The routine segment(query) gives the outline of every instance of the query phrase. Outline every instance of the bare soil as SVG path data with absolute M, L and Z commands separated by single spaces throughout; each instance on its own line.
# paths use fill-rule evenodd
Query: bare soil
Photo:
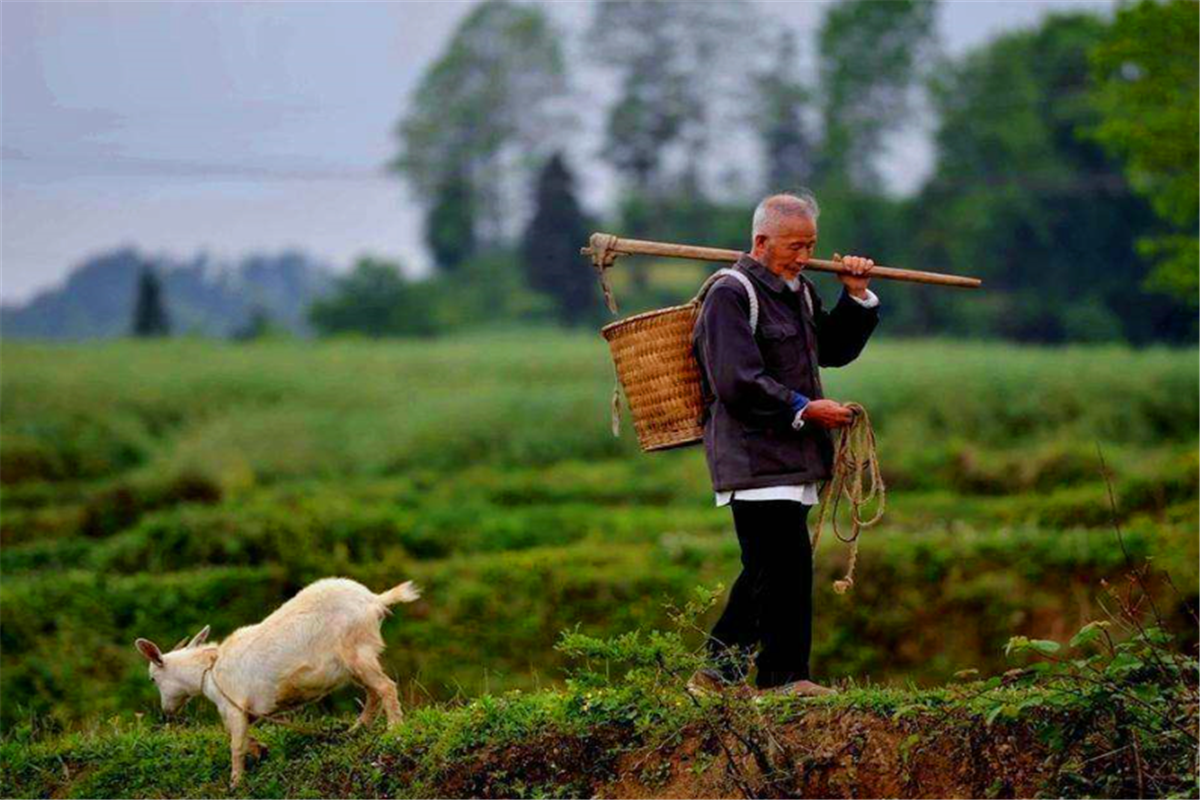
M 714 727 L 693 725 L 657 742 L 639 742 L 628 732 L 614 727 L 591 732 L 587 737 L 552 737 L 495 750 L 484 750 L 462 761 L 438 782 L 437 795 L 445 797 L 508 797 L 514 794 L 606 798 L 728 798 L 760 797 L 835 798 L 1029 798 L 1037 796 L 1045 773 L 1045 753 L 1022 727 L 1000 726 L 990 730 L 979 723 L 947 724 L 947 720 L 913 719 L 892 720 L 869 712 L 819 708 L 773 728 L 767 769 L 728 733 L 719 738 Z

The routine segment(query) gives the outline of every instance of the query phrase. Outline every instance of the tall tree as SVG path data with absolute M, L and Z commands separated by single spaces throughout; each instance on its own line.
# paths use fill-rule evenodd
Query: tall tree
M 593 5 L 595 11 L 587 36 L 595 60 L 616 78 L 618 91 L 607 110 L 601 154 L 621 178 L 621 228 L 629 237 L 665 236 L 662 223 L 670 214 L 670 205 L 681 197 L 700 209 L 705 207 L 706 184 L 722 172 L 716 155 L 728 142 L 714 142 L 712 129 L 726 118 L 744 120 L 747 72 L 745 50 L 732 44 L 750 40 L 756 33 L 755 7 L 744 0 L 693 2 L 686 0 L 608 0 Z M 627 268 L 635 295 L 643 295 L 649 287 L 648 264 L 638 259 Z
M 438 269 L 452 273 L 476 252 L 476 243 L 474 198 L 470 182 L 460 169 L 445 175 L 436 189 L 436 193 L 425 222 L 425 237 Z
M 903 126 L 913 104 L 914 90 L 919 84 L 921 65 L 927 63 L 935 42 L 936 0 L 847 0 L 829 5 L 820 28 L 819 74 L 823 128 L 821 176 L 824 183 L 847 180 L 855 189 L 878 192 L 881 146 L 888 134 Z
M 170 334 L 170 323 L 165 304 L 161 282 L 153 267 L 144 267 L 139 276 L 132 325 L 132 335 L 144 338 L 166 336 Z
M 693 180 L 704 170 L 711 143 L 711 127 L 738 94 L 744 92 L 745 56 L 740 48 L 729 45 L 754 35 L 754 8 L 743 0 L 698 3 L 679 0 L 644 2 L 637 0 L 613 0 L 596 4 L 588 36 L 596 58 L 618 77 L 619 93 L 608 111 L 603 154 L 626 181 L 626 188 L 644 196 L 668 189 L 672 162 L 676 176 L 692 172 Z
M 1181 337 L 1194 328 L 1175 303 L 1138 292 L 1145 270 L 1136 255 L 1134 242 L 1153 220 L 1149 207 L 1132 192 L 1117 163 L 1092 139 L 1082 134 L 1099 120 L 1089 97 L 1088 54 L 1106 33 L 1105 21 L 1086 13 L 1048 16 L 1037 29 L 1007 33 L 941 70 L 932 94 L 941 120 L 936 136 L 937 169 L 918 201 L 923 212 L 916 238 L 923 244 L 919 261 L 947 272 L 965 265 L 988 281 L 987 294 L 966 302 L 956 299 L 951 310 L 962 329 L 1033 341 Z
M 795 34 L 786 29 L 779 37 L 773 60 L 768 69 L 758 76 L 756 84 L 758 106 L 755 121 L 762 148 L 765 191 L 770 192 L 797 188 L 808 184 L 813 174 L 813 144 L 805 115 L 811 93 L 802 83 L 798 74 L 798 58 Z
M 549 159 L 538 178 L 534 194 L 535 212 L 523 236 L 522 255 L 529 285 L 554 299 L 559 320 L 566 324 L 578 324 L 593 317 L 598 306 L 596 282 L 582 260 L 578 250 L 587 237 L 587 223 L 575 195 L 573 178 L 561 154 L 557 153 Z
M 1196 306 L 1200 284 L 1197 225 L 1200 214 L 1200 140 L 1198 100 L 1200 93 L 1200 52 L 1196 46 L 1200 35 L 1200 5 L 1191 0 L 1143 1 L 1120 7 L 1105 35 L 1091 56 L 1097 87 L 1093 95 L 1102 115 L 1093 133 L 1106 148 L 1124 160 L 1125 171 L 1134 189 L 1147 198 L 1167 229 L 1139 239 L 1139 251 L 1156 263 L 1148 285 L 1170 292 Z
M 487 0 L 475 8 L 461 23 L 441 57 L 425 72 L 397 129 L 402 150 L 393 164 L 409 181 L 428 214 L 438 210 L 457 191 L 471 198 L 471 233 L 481 246 L 493 246 L 515 237 L 524 215 L 524 191 L 535 168 L 555 147 L 557 138 L 569 133 L 572 116 L 561 101 L 568 87 L 559 36 L 542 8 L 499 0 Z

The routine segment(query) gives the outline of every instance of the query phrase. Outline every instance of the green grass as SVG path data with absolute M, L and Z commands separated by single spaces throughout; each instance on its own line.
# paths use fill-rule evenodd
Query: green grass
M 167 644 L 209 623 L 218 637 L 259 618 L 315 577 L 345 573 L 380 589 L 410 576 L 428 585 L 426 599 L 387 623 L 388 662 L 411 702 L 428 703 L 492 692 L 562 684 L 564 660 L 552 647 L 561 631 L 575 628 L 602 636 L 665 625 L 668 604 L 685 602 L 696 585 L 732 582 L 738 555 L 727 511 L 715 509 L 701 451 L 641 455 L 626 421 L 621 439 L 610 436 L 608 414 L 613 370 L 600 337 L 541 330 L 425 342 L 267 342 L 245 345 L 189 340 L 59 345 L 0 343 L 0 573 L 0 685 L 5 732 L 39 721 L 39 731 L 75 730 L 115 717 L 126 723 L 155 703 L 132 637 L 149 636 Z M 997 643 L 1013 632 L 1052 638 L 1096 614 L 1097 581 L 1125 571 L 1097 453 L 1104 452 L 1129 550 L 1169 569 L 1184 594 L 1170 614 L 1179 627 L 1197 600 L 1197 352 L 1076 347 L 1052 350 L 977 343 L 879 341 L 851 368 L 825 373 L 830 395 L 865 403 L 875 426 L 890 494 L 885 522 L 864 534 L 856 590 L 843 598 L 829 590 L 847 555 L 827 533 L 819 555 L 814 663 L 820 674 L 932 686 L 964 668 L 1003 667 Z M 320 710 L 340 713 L 351 702 L 344 697 Z
M 594 796 L 597 788 L 614 779 L 622 757 L 658 751 L 669 755 L 682 738 L 703 739 L 728 721 L 718 701 L 691 702 L 678 688 L 621 682 L 610 686 L 484 696 L 462 704 L 411 709 L 399 728 L 345 733 L 352 717 L 305 719 L 304 724 L 322 731 L 314 736 L 267 724 L 256 727 L 253 734 L 270 749 L 265 760 L 250 763 L 245 782 L 235 793 L 228 787 L 228 738 L 207 709 L 170 725 L 150 718 L 97 724 L 85 731 L 31 740 L 23 733 L 0 743 L 0 792 L 3 796 L 80 797 L 267 797 Z M 1022 757 L 1042 763 L 1043 775 L 1031 777 L 1055 796 L 1119 796 L 1132 778 L 1107 789 L 1096 779 L 1063 793 L 1062 758 L 1068 756 L 1077 764 L 1106 756 L 1094 741 L 1056 744 L 1057 733 L 1089 722 L 1087 705 L 1054 712 L 1064 695 L 1041 684 L 988 690 L 989 683 L 975 682 L 928 690 L 849 685 L 837 696 L 817 699 L 769 698 L 757 705 L 754 726 L 771 725 L 776 733 L 808 728 L 807 741 L 813 748 L 831 744 L 822 740 L 821 726 L 837 719 L 853 719 L 861 730 L 897 732 L 905 751 L 927 748 L 944 758 L 960 759 L 979 749 L 970 743 L 994 737 L 1030 748 Z M 1147 769 L 1180 769 L 1177 752 L 1171 759 L 1147 763 Z M 863 761 L 863 769 L 891 769 Z M 710 743 L 713 761 L 720 752 Z

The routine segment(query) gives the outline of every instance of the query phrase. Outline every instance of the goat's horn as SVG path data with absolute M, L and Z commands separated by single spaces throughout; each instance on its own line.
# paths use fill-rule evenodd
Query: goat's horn
M 203 629 L 193 636 L 186 647 L 194 647 L 206 641 L 210 632 L 210 626 L 206 625 Z

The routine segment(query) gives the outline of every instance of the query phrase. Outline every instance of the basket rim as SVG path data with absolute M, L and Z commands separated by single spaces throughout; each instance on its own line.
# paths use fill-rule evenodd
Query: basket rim
M 607 339 L 610 332 L 622 326 L 635 322 L 678 311 L 696 307 L 700 304 L 693 300 L 684 304 L 657 309 L 652 310 L 627 317 L 607 324 L 600 329 L 600 333 Z

